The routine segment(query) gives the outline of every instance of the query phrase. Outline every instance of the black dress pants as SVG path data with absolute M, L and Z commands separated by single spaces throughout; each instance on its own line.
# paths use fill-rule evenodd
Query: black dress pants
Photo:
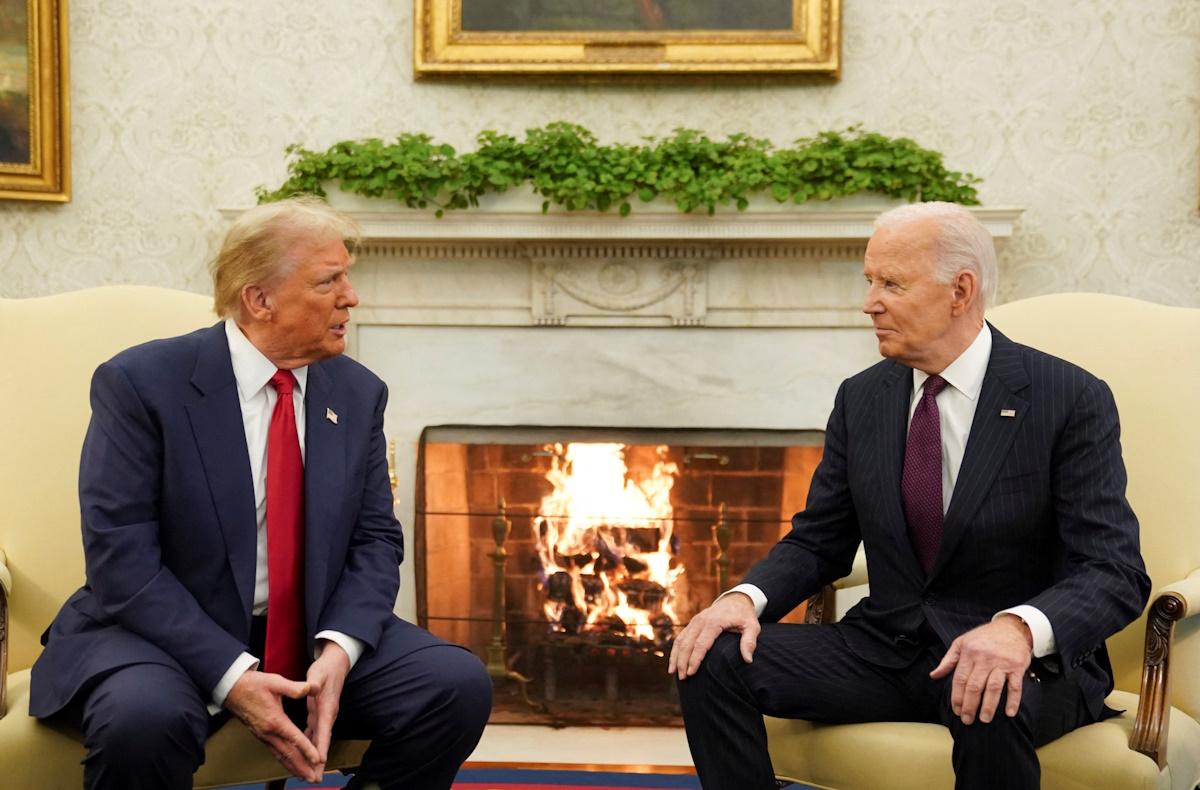
M 738 634 L 727 633 L 719 637 L 695 676 L 677 683 L 687 736 L 698 775 L 705 790 L 774 790 L 775 786 L 762 715 L 836 723 L 879 721 L 919 721 L 947 725 L 954 740 L 953 759 L 957 789 L 1036 790 L 1040 783 L 1040 770 L 1035 748 L 1093 720 L 1079 687 L 1052 673 L 1038 672 L 1038 679 L 1027 676 L 1017 717 L 1005 716 L 1003 698 L 992 722 L 964 725 L 950 710 L 951 677 L 934 681 L 928 676 L 947 651 L 939 642 L 926 645 L 911 665 L 895 669 L 878 667 L 859 658 L 846 644 L 839 625 L 768 624 L 763 627 L 751 665 L 741 660 Z
M 347 786 L 353 790 L 377 786 L 382 790 L 449 789 L 459 768 L 476 746 L 491 711 L 492 683 L 484 667 L 472 653 L 456 645 L 441 643 L 408 652 L 400 649 L 412 625 L 394 618 L 385 629 L 379 646 L 362 657 L 346 679 L 333 732 L 335 739 L 369 739 L 372 743 Z M 192 775 L 203 761 L 206 737 L 228 721 L 228 715 L 208 716 L 208 698 L 177 665 L 137 664 L 115 670 L 84 691 L 61 713 L 81 727 L 86 747 L 84 786 L 86 790 L 185 790 L 192 787 Z M 288 713 L 303 726 L 304 706 L 288 705 Z

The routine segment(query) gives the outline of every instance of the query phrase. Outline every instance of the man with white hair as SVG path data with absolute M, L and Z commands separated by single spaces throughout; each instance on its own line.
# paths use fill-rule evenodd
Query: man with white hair
M 828 424 L 823 460 L 814 474 L 805 511 L 795 514 L 791 531 L 736 586 L 693 619 L 675 640 L 668 667 L 677 674 L 688 740 L 705 790 L 775 788 L 762 715 L 840 723 L 903 720 L 942 723 L 954 738 L 953 762 L 959 788 L 1038 788 L 1041 774 L 1035 748 L 1112 713 L 1103 704 L 1113 682 L 1104 641 L 1142 613 L 1150 586 L 1140 554 L 1137 520 L 1127 502 L 1116 405 L 1106 384 L 1076 366 L 1008 340 L 983 320 L 996 288 L 996 261 L 990 235 L 967 209 L 952 204 L 919 202 L 880 215 L 865 254 L 866 314 L 871 317 L 883 361 L 842 383 Z M 848 573 L 860 541 L 866 553 L 871 592 L 836 625 L 795 625 L 776 622 L 820 588 Z

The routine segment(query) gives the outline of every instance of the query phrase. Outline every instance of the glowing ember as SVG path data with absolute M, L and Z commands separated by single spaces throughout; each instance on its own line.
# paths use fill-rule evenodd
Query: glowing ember
M 555 444 L 554 466 L 546 476 L 555 490 L 541 501 L 541 515 L 534 521 L 547 598 L 544 610 L 553 630 L 573 634 L 585 633 L 652 641 L 662 646 L 671 635 L 675 621 L 674 586 L 684 569 L 675 556 L 677 545 L 673 540 L 673 512 L 669 496 L 677 469 L 674 463 L 659 460 L 647 477 L 637 481 L 628 479 L 622 444 Z M 660 459 L 667 453 L 666 445 L 657 448 Z

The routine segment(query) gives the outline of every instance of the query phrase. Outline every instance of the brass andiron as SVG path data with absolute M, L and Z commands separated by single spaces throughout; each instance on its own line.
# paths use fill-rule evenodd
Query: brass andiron
M 731 536 L 731 530 L 726 517 L 726 504 L 721 502 L 719 508 L 719 521 L 713 528 L 714 536 L 719 552 L 715 560 L 717 566 L 719 593 L 723 593 L 728 589 L 729 559 L 728 552 Z
M 498 515 L 492 522 L 493 538 L 497 549 L 488 555 L 494 560 L 493 614 L 492 619 L 492 637 L 487 650 L 486 667 L 490 677 L 513 680 L 519 683 L 525 702 L 533 709 L 540 710 L 540 706 L 532 701 L 528 693 L 528 685 L 532 680 L 507 667 L 506 660 L 506 618 L 505 567 L 507 555 L 504 545 L 511 528 L 511 523 L 506 516 L 506 502 L 502 496 L 498 503 Z

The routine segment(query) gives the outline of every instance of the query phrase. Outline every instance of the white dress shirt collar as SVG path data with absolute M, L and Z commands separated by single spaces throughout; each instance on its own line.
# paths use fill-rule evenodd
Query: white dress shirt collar
M 248 401 L 266 386 L 277 370 L 276 366 L 259 351 L 242 332 L 233 319 L 225 319 L 225 329 L 229 345 L 233 370 L 242 401 Z M 302 398 L 305 391 L 307 376 L 307 366 L 292 369 Z
M 945 381 L 973 402 L 977 400 L 984 380 L 992 348 L 992 337 L 989 326 L 985 323 L 972 344 L 940 374 Z M 913 374 L 914 397 L 921 391 L 923 384 L 930 374 L 914 369 Z

